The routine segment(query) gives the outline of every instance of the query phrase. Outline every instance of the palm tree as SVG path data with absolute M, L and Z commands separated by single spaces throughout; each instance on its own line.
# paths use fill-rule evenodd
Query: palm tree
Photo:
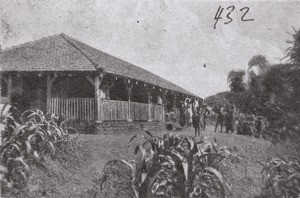
M 270 67 L 270 64 L 264 55 L 256 55 L 252 57 L 248 63 L 248 67 L 247 74 L 248 77 L 247 82 L 247 90 L 254 96 L 256 104 L 257 103 L 261 103 L 264 101 L 265 95 L 265 87 L 263 86 L 263 82 L 266 74 Z M 257 74 L 253 69 L 253 68 L 257 68 Z
M 286 41 L 287 43 L 292 45 L 292 46 L 286 49 L 285 52 L 286 56 L 282 59 L 289 57 L 289 58 L 291 62 L 300 66 L 300 28 L 297 32 L 294 28 L 295 33 L 292 36 L 292 40 L 288 40 Z
M 243 70 L 236 71 L 232 70 L 233 71 L 230 71 L 227 78 L 227 82 L 229 83 L 230 90 L 235 93 L 237 93 L 241 92 L 245 90 L 245 85 L 244 81 L 245 71 Z
M 247 108 L 245 108 L 247 105 L 247 94 L 246 85 L 244 81 L 245 73 L 245 71 L 244 70 L 240 70 L 236 71 L 233 70 L 228 73 L 227 81 L 229 85 L 230 89 L 230 93 L 229 93 L 228 97 L 230 100 L 235 106 L 238 112 L 243 111 Z
M 263 73 L 267 70 L 270 65 L 270 64 L 266 58 L 265 56 L 261 55 L 256 55 L 252 57 L 248 63 L 248 70 L 249 70 L 254 67 L 256 66 L 258 68 L 259 72 L 259 73 Z

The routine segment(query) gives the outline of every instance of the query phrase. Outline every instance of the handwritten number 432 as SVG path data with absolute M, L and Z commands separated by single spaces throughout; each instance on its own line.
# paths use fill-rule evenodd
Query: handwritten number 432
M 227 21 L 225 21 L 224 24 L 228 24 L 232 22 L 233 20 L 230 15 L 234 11 L 235 7 L 236 6 L 231 6 L 227 7 L 228 14 L 227 12 L 226 18 L 229 20 Z M 220 5 L 219 7 L 214 18 L 216 20 L 214 25 L 214 29 L 216 29 L 216 27 L 218 20 L 222 19 L 222 17 L 221 16 L 224 9 Z M 242 21 L 254 21 L 254 19 L 245 19 L 246 16 L 249 11 L 250 8 L 248 7 L 244 7 L 239 10 L 242 12 L 243 12 L 243 14 L 241 18 Z

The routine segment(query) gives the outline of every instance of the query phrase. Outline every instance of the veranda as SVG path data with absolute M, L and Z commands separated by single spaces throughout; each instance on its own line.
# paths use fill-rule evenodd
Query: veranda
M 99 123 L 106 121 L 126 121 L 130 122 L 135 121 L 160 122 L 164 122 L 164 118 L 165 112 L 179 105 L 179 101 L 183 101 L 187 96 L 183 94 L 178 93 L 136 80 L 101 72 L 57 72 L 53 73 L 49 72 L 6 72 L 1 74 L 1 80 L 2 84 L 1 89 L 2 96 L 1 103 L 11 103 L 18 107 L 20 112 L 29 109 L 39 109 L 45 112 L 50 113 L 61 114 L 73 121 L 92 123 L 94 122 Z

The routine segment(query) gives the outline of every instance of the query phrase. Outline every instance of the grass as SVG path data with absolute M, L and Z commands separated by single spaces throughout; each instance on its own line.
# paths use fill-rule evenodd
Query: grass
M 105 135 L 80 135 L 78 140 L 82 145 L 86 153 L 82 165 L 69 168 L 63 166 L 59 163 L 50 161 L 52 170 L 47 174 L 39 170 L 34 170 L 32 180 L 36 182 L 31 185 L 30 193 L 27 197 L 36 197 L 37 195 L 47 197 L 91 197 L 91 190 L 95 184 L 95 181 L 99 179 L 103 168 L 107 161 L 111 159 L 133 159 L 133 151 L 136 145 L 142 141 L 142 139 L 136 139 L 128 145 L 128 142 L 135 133 L 124 132 L 115 134 Z M 224 166 L 221 170 L 225 177 L 225 181 L 229 184 L 227 188 L 227 196 L 233 198 L 252 198 L 259 195 L 263 183 L 261 175 L 262 163 L 273 157 L 286 154 L 299 156 L 299 146 L 297 149 L 291 141 L 284 143 L 279 143 L 275 145 L 268 141 L 247 136 L 243 136 L 234 134 L 214 133 L 213 128 L 209 126 L 206 132 L 200 135 L 216 137 L 219 146 L 227 146 L 238 151 L 241 160 L 236 163 L 229 163 L 227 167 Z M 186 130 L 172 132 L 187 135 L 193 135 L 193 129 L 186 129 Z M 155 132 L 158 136 L 167 133 L 167 131 Z M 142 130 L 138 133 L 144 133 Z
M 223 173 L 227 182 L 230 184 L 228 192 L 230 197 L 234 198 L 243 197 L 254 197 L 258 195 L 262 186 L 262 180 L 261 173 L 262 167 L 261 163 L 265 162 L 272 157 L 288 154 L 293 155 L 299 155 L 298 150 L 292 146 L 289 142 L 285 143 L 279 143 L 275 145 L 268 141 L 247 136 L 244 136 L 233 134 L 215 133 L 213 132 L 213 127 L 208 127 L 207 131 L 202 135 L 216 137 L 219 145 L 222 145 L 237 149 L 238 152 L 241 159 L 240 163 L 229 164 L 229 167 L 223 167 Z M 120 158 L 124 159 L 133 158 L 133 149 L 139 142 L 138 140 L 129 145 L 127 144 L 134 133 L 128 133 L 126 134 L 95 136 L 91 135 L 87 136 L 82 136 L 82 141 L 88 144 L 92 155 L 95 160 L 90 165 L 90 170 L 94 170 L 97 173 L 93 176 L 99 177 L 103 167 L 108 160 L 115 158 L 120 159 Z M 193 129 L 180 131 L 175 133 L 189 135 L 193 135 Z M 157 132 L 158 136 L 168 132 L 164 131 L 162 132 Z

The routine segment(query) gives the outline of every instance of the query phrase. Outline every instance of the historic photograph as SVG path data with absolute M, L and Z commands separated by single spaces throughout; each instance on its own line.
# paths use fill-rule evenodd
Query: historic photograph
M 0 183 L 0 197 L 17 198 L 166 198 L 300 198 L 300 1 L 280 0 L 265 1 L 255 0 L 228 1 L 224 0 L 0 0 Z

